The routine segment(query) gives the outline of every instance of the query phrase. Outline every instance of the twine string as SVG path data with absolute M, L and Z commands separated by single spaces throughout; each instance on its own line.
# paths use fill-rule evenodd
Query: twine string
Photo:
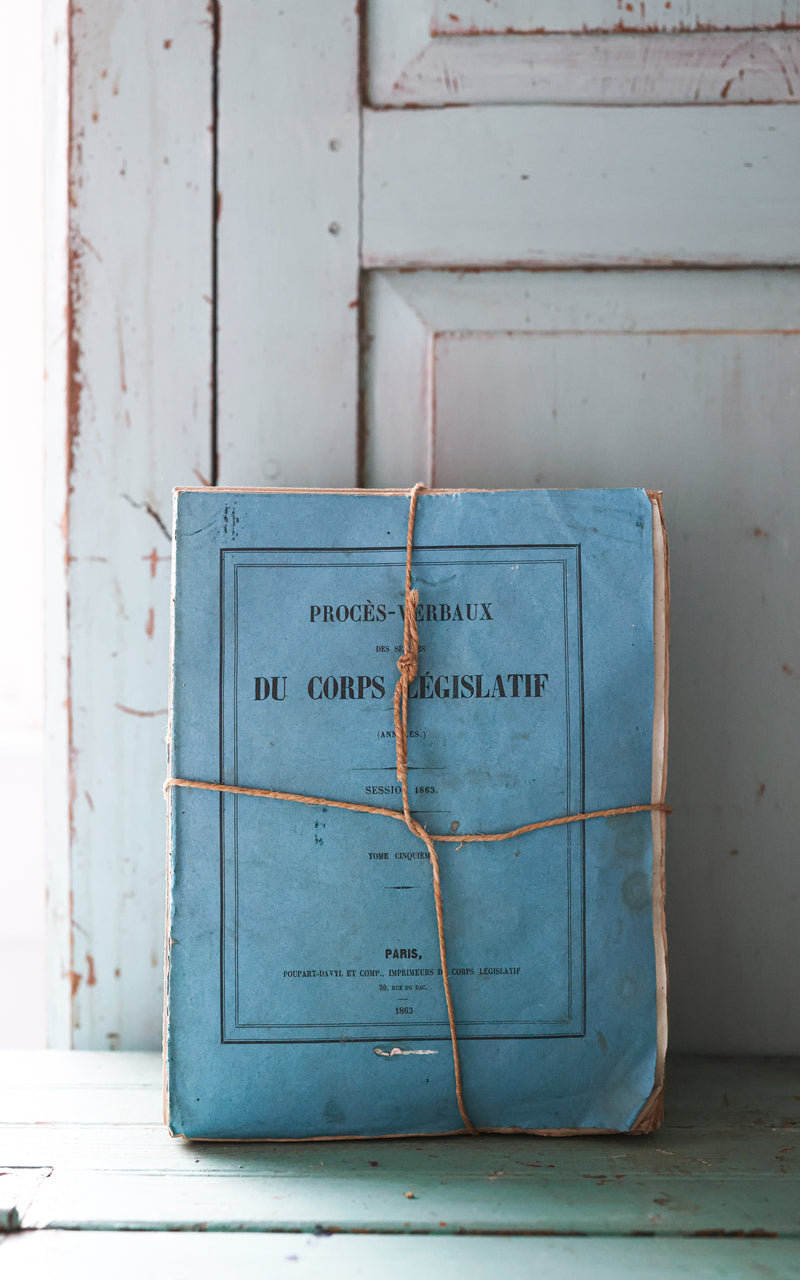
M 238 785 L 195 780 L 169 776 L 162 787 L 165 796 L 173 787 L 301 803 L 306 805 L 335 808 L 377 815 L 405 823 L 405 815 L 401 810 L 343 801 L 333 798 L 327 798 L 263 788 L 252 788 Z M 643 812 L 655 812 L 672 813 L 671 806 L 659 803 L 648 803 L 568 815 L 527 824 L 509 831 L 493 833 L 437 834 L 431 838 L 437 843 L 452 842 L 460 845 L 473 842 L 490 843 L 512 839 L 534 831 L 595 819 L 621 816 Z
M 454 1070 L 456 1099 L 461 1118 L 467 1130 L 474 1135 L 477 1131 L 466 1109 L 463 1096 L 463 1086 L 454 1007 L 448 969 L 444 922 L 444 913 L 439 862 L 433 838 L 412 816 L 408 793 L 408 700 L 409 686 L 417 676 L 419 641 L 416 613 L 419 592 L 411 587 L 413 537 L 418 496 L 425 488 L 418 482 L 411 491 L 407 531 L 405 584 L 403 653 L 397 663 L 400 673 L 394 696 L 394 719 L 397 778 L 401 785 L 404 820 L 409 831 L 424 842 L 429 855 L 432 877 L 442 981 L 447 1011 Z
M 403 652 L 397 663 L 400 675 L 395 688 L 393 704 L 397 778 L 401 786 L 402 810 L 263 788 L 253 788 L 223 783 L 168 777 L 163 788 L 165 796 L 175 787 L 211 791 L 219 793 L 268 798 L 313 806 L 328 807 L 372 814 L 403 822 L 411 834 L 425 843 L 430 859 L 443 987 L 447 1010 L 458 1108 L 466 1130 L 474 1135 L 481 1131 L 469 1117 L 463 1098 L 463 1085 L 454 1007 L 448 971 L 440 867 L 435 846 L 436 842 L 455 842 L 461 845 L 475 842 L 490 843 L 516 838 L 527 833 L 573 823 L 645 812 L 671 813 L 671 808 L 663 803 L 638 804 L 567 815 L 530 823 L 504 832 L 430 835 L 412 814 L 408 794 L 408 709 L 409 687 L 416 678 L 418 669 L 419 639 L 416 612 L 420 594 L 411 585 L 413 538 L 418 497 L 427 487 L 418 482 L 411 491 L 407 531 L 404 606 Z

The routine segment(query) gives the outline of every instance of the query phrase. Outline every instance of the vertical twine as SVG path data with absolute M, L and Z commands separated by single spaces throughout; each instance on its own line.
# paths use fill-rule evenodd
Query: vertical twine
M 416 613 L 419 596 L 417 589 L 411 589 L 411 571 L 414 527 L 418 496 L 426 487 L 418 482 L 411 491 L 407 533 L 405 587 L 403 652 L 397 664 L 400 674 L 394 693 L 394 719 L 397 778 L 401 785 L 404 820 L 409 831 L 424 842 L 429 853 L 432 875 L 440 959 L 452 1050 L 457 1105 L 466 1129 L 473 1134 L 479 1132 L 467 1113 L 463 1097 L 462 1077 L 454 1008 L 449 977 L 446 948 L 443 903 L 439 863 L 433 839 L 412 816 L 408 793 L 408 698 L 409 686 L 417 676 L 419 643 Z

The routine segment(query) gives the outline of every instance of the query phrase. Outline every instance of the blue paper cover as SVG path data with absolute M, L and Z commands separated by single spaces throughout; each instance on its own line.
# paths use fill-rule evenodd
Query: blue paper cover
M 289 1138 L 447 1133 L 460 1129 L 428 856 L 423 842 L 390 817 L 280 800 L 175 787 L 169 791 L 169 897 L 165 1050 L 167 1119 L 173 1133 L 206 1138 Z M 438 491 L 420 495 L 415 522 L 412 583 L 419 591 L 419 673 L 409 699 L 409 791 L 413 813 L 431 834 L 498 832 L 562 815 L 664 801 L 667 649 L 666 543 L 658 496 L 642 491 Z M 170 776 L 403 809 L 396 772 L 392 701 L 402 643 L 408 494 L 378 491 L 177 490 L 174 531 L 173 655 L 169 755 Z M 530 1131 L 649 1130 L 660 1120 L 665 1034 L 662 811 L 586 820 L 496 843 L 439 843 L 448 956 L 467 1111 L 481 1129 Z

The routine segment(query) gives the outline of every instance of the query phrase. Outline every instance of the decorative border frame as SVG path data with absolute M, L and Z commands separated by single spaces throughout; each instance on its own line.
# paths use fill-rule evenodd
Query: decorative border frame
M 388 1022 L 317 1024 L 243 1023 L 239 1021 L 238 968 L 238 797 L 220 794 L 220 1034 L 222 1043 L 313 1043 L 339 1041 L 343 1036 L 352 1041 L 380 1040 L 390 1033 L 393 1040 L 446 1040 L 449 1034 L 446 1022 L 403 1024 Z M 227 605 L 232 591 L 235 602 L 238 568 L 234 558 L 243 554 L 338 556 L 360 552 L 368 555 L 397 556 L 397 567 L 404 565 L 404 548 L 367 547 L 327 548 L 261 548 L 229 547 L 220 549 L 219 767 L 221 779 L 239 784 L 236 727 L 236 699 L 226 701 L 226 687 L 238 658 L 236 605 L 231 618 Z M 568 869 L 568 1023 L 571 1029 L 525 1031 L 477 1033 L 466 1030 L 471 1025 L 504 1025 L 481 1019 L 474 1023 L 459 1021 L 459 1039 L 512 1039 L 581 1037 L 585 1035 L 585 848 L 583 825 L 574 832 L 572 827 L 564 828 Z M 572 726 L 570 660 L 577 655 L 579 747 L 579 812 L 585 805 L 585 738 L 583 684 L 581 545 L 500 544 L 460 544 L 452 546 L 418 547 L 416 552 L 441 554 L 449 551 L 520 552 L 561 550 L 574 553 L 574 602 L 577 615 L 577 635 L 570 636 L 567 560 L 563 559 L 564 587 L 567 745 L 567 807 L 572 808 Z M 576 965 L 573 950 L 573 877 L 579 881 L 579 957 Z M 226 886 L 233 858 L 234 953 L 226 942 L 231 906 L 230 885 Z M 255 1036 L 251 1033 L 259 1028 L 305 1030 L 318 1034 L 296 1036 L 278 1035 Z M 235 985 L 233 1027 L 229 1012 L 231 965 Z M 289 565 L 271 562 L 268 568 L 302 567 L 295 562 Z M 225 722 L 233 716 L 232 741 Z M 233 624 L 233 638 L 225 633 Z M 554 1027 L 553 1019 L 541 1025 Z M 517 555 L 513 557 L 514 563 L 523 563 Z M 426 558 L 425 564 L 441 563 Z M 458 565 L 471 563 L 458 558 Z M 394 562 L 382 560 L 381 567 Z M 513 1026 L 525 1025 L 514 1019 Z

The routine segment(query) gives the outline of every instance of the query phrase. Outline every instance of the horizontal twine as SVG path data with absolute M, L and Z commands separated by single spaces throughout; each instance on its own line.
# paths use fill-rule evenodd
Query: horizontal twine
M 235 785 L 170 777 L 164 783 L 164 793 L 175 787 L 281 800 L 315 806 L 330 807 L 372 814 L 406 822 L 404 812 L 395 809 L 263 788 L 253 788 Z M 672 807 L 665 804 L 648 803 L 562 816 L 528 824 L 503 832 L 448 834 L 425 834 L 436 843 L 449 842 L 460 844 L 475 842 L 491 843 L 512 839 L 530 832 L 598 818 L 622 816 L 642 812 L 655 812 L 672 813 Z

